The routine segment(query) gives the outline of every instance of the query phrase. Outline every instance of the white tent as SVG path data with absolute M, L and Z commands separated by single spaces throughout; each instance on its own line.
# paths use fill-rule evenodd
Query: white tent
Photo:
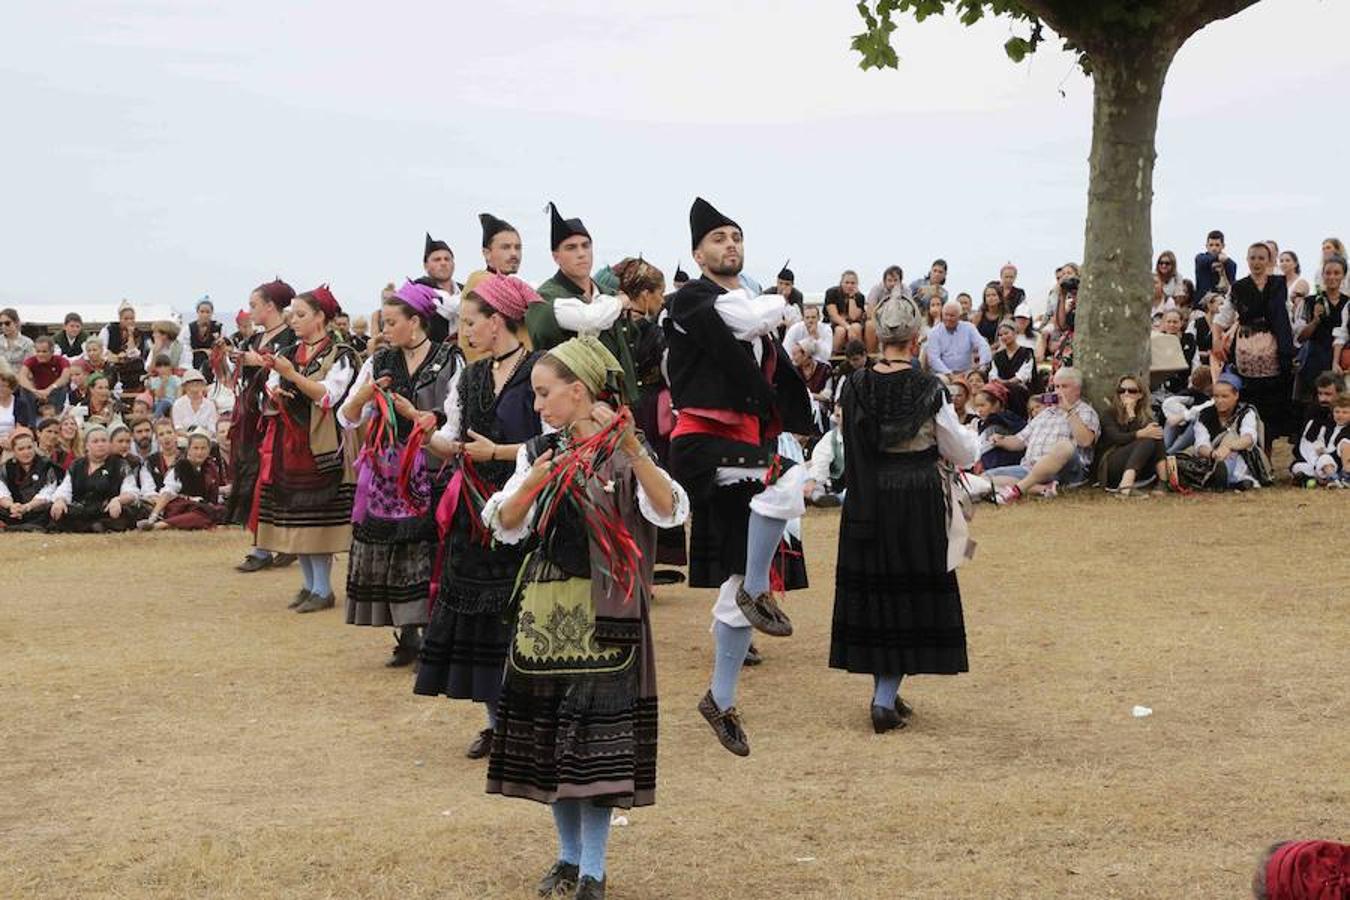
M 69 312 L 79 313 L 87 326 L 93 323 L 105 324 L 117 319 L 117 302 L 98 302 L 73 301 L 66 303 L 52 303 L 48 302 L 19 305 L 15 307 L 24 325 L 60 327 Z M 173 320 L 181 322 L 181 316 L 168 303 L 132 300 L 138 322 L 146 324 L 162 320 Z

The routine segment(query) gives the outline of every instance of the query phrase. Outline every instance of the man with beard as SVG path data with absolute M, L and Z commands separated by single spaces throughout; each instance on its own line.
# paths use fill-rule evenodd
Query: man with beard
M 460 300 L 460 285 L 454 281 L 455 257 L 448 244 L 441 240 L 433 239 L 428 232 L 425 237 L 424 262 L 425 277 L 418 279 L 417 283 L 430 287 L 438 292 L 437 314 L 429 324 L 428 335 L 433 344 L 452 341 L 456 338 L 458 329 L 458 312 Z
M 685 285 L 670 299 L 665 325 L 672 404 L 680 413 L 672 437 L 669 467 L 690 495 L 693 520 L 690 559 L 690 586 L 720 588 L 713 611 L 716 652 L 712 685 L 698 707 L 726 750 L 745 757 L 750 750 L 734 704 L 737 684 L 755 628 L 774 636 L 790 636 L 793 626 L 770 592 L 770 567 L 788 521 L 803 514 L 804 468 L 776 456 L 779 433 L 808 433 L 812 422 L 806 387 L 775 336 L 787 305 L 784 296 L 747 290 L 742 280 L 743 239 L 740 227 L 699 197 L 690 211 L 691 242 L 702 277 Z
M 522 257 L 522 245 L 521 236 L 514 226 L 488 213 L 481 213 L 479 217 L 483 233 L 482 248 L 486 271 L 503 275 L 515 275 L 519 273 Z
M 639 392 L 633 349 L 637 337 L 636 330 L 629 318 L 621 315 L 623 304 L 621 299 L 604 293 L 592 280 L 593 251 L 591 237 L 580 218 L 564 219 L 554 204 L 550 203 L 552 255 L 559 268 L 555 275 L 540 285 L 537 291 L 545 302 L 531 304 L 526 313 L 525 322 L 534 350 L 545 351 L 578 334 L 595 334 L 623 367 L 623 382 L 619 387 L 623 403 L 635 403 Z

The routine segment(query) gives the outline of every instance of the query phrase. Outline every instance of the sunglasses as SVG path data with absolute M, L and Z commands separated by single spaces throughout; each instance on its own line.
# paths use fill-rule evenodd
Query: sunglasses
M 1117 395 L 1139 395 L 1143 392 L 1139 388 L 1121 387 L 1117 389 Z

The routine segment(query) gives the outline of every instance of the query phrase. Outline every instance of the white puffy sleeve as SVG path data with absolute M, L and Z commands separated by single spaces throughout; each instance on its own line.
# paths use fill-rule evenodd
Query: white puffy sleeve
M 355 369 L 348 358 L 342 358 L 332 365 L 321 382 L 325 388 L 325 393 L 319 404 L 323 409 L 331 409 L 339 405 L 346 394 L 356 375 Z
M 170 468 L 166 474 L 163 487 L 160 491 L 160 496 L 168 498 L 173 498 L 179 496 L 181 492 L 181 484 L 173 468 Z
M 672 491 L 673 507 L 670 516 L 662 516 L 656 512 L 640 481 L 637 481 L 637 495 L 639 510 L 647 521 L 660 528 L 672 528 L 682 524 L 688 519 L 690 503 L 686 490 L 666 472 L 662 470 Z
M 502 489 L 495 493 L 486 501 L 482 514 L 482 521 L 493 533 L 497 540 L 509 544 L 517 544 L 524 540 L 531 532 L 536 511 L 533 503 L 517 528 L 508 530 L 503 528 L 499 521 L 500 507 L 520 491 L 528 477 L 532 465 L 528 458 L 525 445 L 521 445 L 518 450 L 515 470 Z
M 444 440 L 453 441 L 458 440 L 462 419 L 462 412 L 458 386 L 465 367 L 461 365 L 451 378 L 448 388 L 448 392 L 443 405 L 443 411 L 445 418 L 444 424 L 437 430 L 436 435 Z
M 937 443 L 940 454 L 955 466 L 962 469 L 972 467 L 979 458 L 979 437 L 969 429 L 961 425 L 951 402 L 945 401 L 935 418 Z
M 752 296 L 744 288 L 719 295 L 715 302 L 715 310 L 739 341 L 751 341 L 773 332 L 782 323 L 787 302 L 781 295 L 773 294 Z
M 73 484 L 71 476 L 68 471 L 59 484 L 52 493 L 51 498 L 52 502 L 61 501 L 68 505 L 73 502 Z M 82 460 L 76 460 L 75 464 L 81 464 Z
M 1194 447 L 1197 451 L 1201 448 L 1205 448 L 1212 447 L 1212 438 L 1208 429 L 1198 417 L 1194 424 Z
M 368 401 L 362 408 L 359 415 L 356 419 L 349 419 L 345 413 L 345 403 L 341 404 L 337 410 L 336 417 L 339 425 L 345 429 L 354 429 L 362 425 L 373 417 L 375 410 L 374 401 Z M 373 379 L 373 358 L 364 361 L 352 385 L 352 393 L 358 392 Z
M 131 494 L 139 499 L 142 495 L 141 490 L 141 485 L 137 474 L 128 471 L 123 480 L 120 487 L 119 494 Z
M 1350 304 L 1342 309 L 1341 324 L 1333 329 L 1333 343 L 1336 345 L 1344 345 L 1350 342 Z
M 142 465 L 135 476 L 137 483 L 137 488 L 136 492 L 142 500 L 151 500 L 156 496 L 157 492 L 153 476 L 146 465 Z M 168 484 L 168 478 L 173 477 L 176 481 L 171 468 L 166 475 L 166 491 Z
M 609 329 L 618 318 L 622 311 L 622 305 L 616 296 L 597 293 L 589 303 L 574 297 L 560 297 L 553 301 L 555 319 L 562 330 L 579 334 L 588 333 L 594 334 Z
M 0 500 L 12 500 L 12 494 L 6 483 L 3 479 L 0 479 Z

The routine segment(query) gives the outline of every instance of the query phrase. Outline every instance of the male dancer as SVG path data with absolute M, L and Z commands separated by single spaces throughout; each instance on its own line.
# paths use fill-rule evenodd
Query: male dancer
M 457 335 L 461 286 L 454 281 L 455 259 L 453 252 L 447 243 L 433 238 L 427 232 L 424 247 L 424 269 L 427 275 L 417 281 L 438 291 L 437 316 L 431 321 L 428 336 L 434 344 L 454 340 Z
M 539 351 L 546 351 L 578 333 L 594 333 L 623 366 L 623 384 L 619 385 L 623 401 L 631 404 L 637 400 L 639 389 L 633 350 L 637 337 L 637 330 L 627 316 L 621 316 L 623 302 L 618 298 L 603 293 L 592 279 L 593 252 L 591 238 L 580 218 L 564 219 L 550 202 L 552 255 L 559 268 L 556 274 L 539 286 L 538 292 L 545 302 L 531 304 L 526 313 L 525 322 L 533 348 Z
M 749 755 L 749 745 L 734 704 L 738 679 L 755 628 L 773 636 L 790 636 L 792 624 L 774 600 L 770 588 L 770 567 L 788 521 L 803 514 L 805 468 L 780 459 L 775 452 L 780 432 L 805 433 L 810 427 L 810 403 L 803 381 L 775 336 L 787 303 L 781 295 L 748 290 L 740 277 L 744 261 L 742 232 L 738 225 L 698 197 L 690 211 L 693 256 L 704 274 L 677 291 L 669 302 L 665 324 L 672 405 L 680 412 L 671 443 L 671 471 L 690 494 L 693 520 L 690 559 L 690 585 L 696 587 L 720 587 L 713 613 L 716 651 L 711 688 L 698 707 L 725 748 L 739 756 Z
M 482 248 L 486 271 L 504 275 L 516 275 L 519 271 L 522 258 L 522 243 L 520 234 L 513 226 L 489 213 L 481 213 L 479 217 L 483 233 Z

